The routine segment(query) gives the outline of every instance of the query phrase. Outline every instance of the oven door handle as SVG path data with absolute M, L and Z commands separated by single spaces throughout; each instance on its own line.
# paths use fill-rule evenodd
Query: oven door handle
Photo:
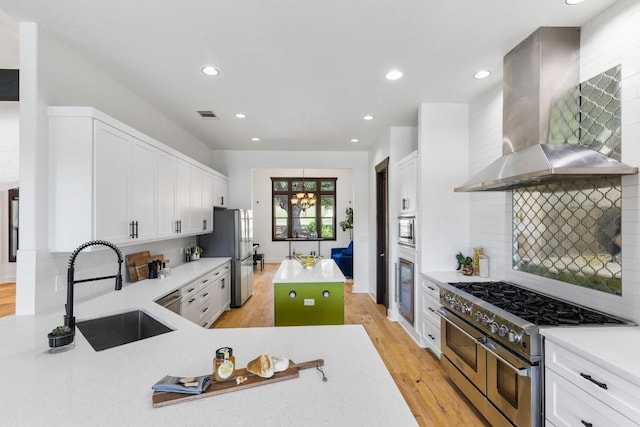
M 502 362 L 509 368 L 515 372 L 519 376 L 526 377 L 530 377 L 530 368 L 519 368 L 515 366 L 504 358 L 495 352 L 489 345 L 493 345 L 489 343 L 484 339 L 478 340 L 478 344 L 495 357 Z
M 484 336 L 480 337 L 475 337 L 470 334 L 454 322 L 450 320 L 446 317 L 447 313 L 442 309 L 436 310 L 436 312 L 445 322 L 454 327 L 459 331 L 469 338 L 477 343 L 481 343 L 485 338 Z

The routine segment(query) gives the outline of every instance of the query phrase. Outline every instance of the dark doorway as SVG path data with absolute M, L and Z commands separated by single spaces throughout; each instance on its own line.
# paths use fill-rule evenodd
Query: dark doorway
M 376 302 L 388 308 L 389 304 L 388 265 L 388 169 L 389 159 L 388 157 L 375 166 L 376 174 L 376 228 L 377 232 L 376 245 Z

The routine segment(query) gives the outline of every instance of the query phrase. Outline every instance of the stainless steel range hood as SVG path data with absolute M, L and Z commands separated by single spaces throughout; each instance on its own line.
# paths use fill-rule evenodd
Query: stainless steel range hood
M 500 191 L 551 182 L 580 180 L 588 178 L 636 174 L 638 169 L 624 164 L 604 154 L 579 144 L 578 111 L 571 113 L 571 108 L 578 109 L 579 61 L 579 49 L 580 41 L 579 28 L 555 27 L 541 27 L 506 55 L 503 64 L 503 155 L 453 191 Z

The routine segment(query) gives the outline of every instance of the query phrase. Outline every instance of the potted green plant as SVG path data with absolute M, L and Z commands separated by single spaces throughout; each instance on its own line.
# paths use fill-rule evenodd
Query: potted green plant
M 339 224 L 343 232 L 344 231 L 349 230 L 350 236 L 350 240 L 353 240 L 353 234 L 352 236 L 353 230 L 353 209 L 350 205 L 349 207 L 347 207 L 345 211 L 346 215 L 346 219 L 340 222 Z
M 456 269 L 458 271 L 462 270 L 462 274 L 470 276 L 473 275 L 473 262 L 472 258 L 468 256 L 464 256 L 460 251 L 456 256 L 457 261 L 458 265 Z
M 48 335 L 49 346 L 53 349 L 71 344 L 73 342 L 75 333 L 74 334 L 74 330 L 67 326 L 56 326 Z
M 199 260 L 203 251 L 203 250 L 200 246 L 196 245 L 191 248 L 191 257 L 192 261 Z

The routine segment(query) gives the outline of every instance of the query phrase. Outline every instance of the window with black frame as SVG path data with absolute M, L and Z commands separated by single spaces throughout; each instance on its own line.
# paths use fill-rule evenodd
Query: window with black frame
M 318 178 L 296 177 L 278 178 L 272 177 L 272 241 L 300 238 L 314 240 L 318 239 L 329 240 L 336 240 L 336 184 L 337 178 Z

